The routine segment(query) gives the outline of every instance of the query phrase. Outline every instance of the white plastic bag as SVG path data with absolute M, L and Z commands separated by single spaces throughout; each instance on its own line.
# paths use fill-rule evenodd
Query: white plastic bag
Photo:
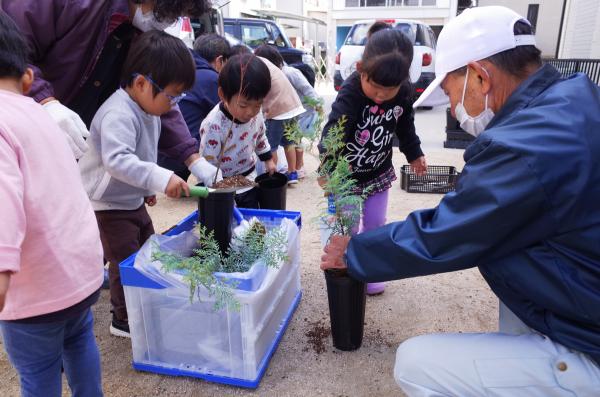
M 190 256 L 194 249 L 198 247 L 198 239 L 197 228 L 183 232 L 174 236 L 167 236 L 158 234 L 152 235 L 140 249 L 133 264 L 135 269 L 163 287 L 181 289 L 183 293 L 189 293 L 189 283 L 184 280 L 184 272 L 167 272 L 163 270 L 163 264 L 157 260 L 152 260 L 153 254 L 159 251 L 176 253 L 184 257 Z M 259 260 L 245 273 L 214 273 L 221 278 L 227 278 L 241 280 L 245 285 L 247 280 L 258 278 L 260 279 L 252 282 L 252 290 L 236 290 L 235 294 L 251 293 L 267 287 L 273 274 L 277 269 L 270 268 L 266 269 L 263 261 Z M 295 264 L 299 259 L 298 255 L 299 249 L 299 228 L 292 220 L 284 218 L 278 227 L 284 228 L 287 238 L 287 253 L 290 263 Z M 258 220 L 254 218 L 249 221 L 245 221 L 234 230 L 234 234 L 240 235 L 245 232 L 250 225 Z M 212 300 L 205 288 L 200 286 L 197 292 L 199 300 L 208 301 Z

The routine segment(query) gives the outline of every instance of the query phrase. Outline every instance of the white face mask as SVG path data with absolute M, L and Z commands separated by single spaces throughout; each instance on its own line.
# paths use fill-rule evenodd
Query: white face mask
M 140 4 L 137 8 L 132 21 L 132 25 L 144 32 L 152 30 L 163 30 L 173 24 L 169 22 L 158 22 L 155 18 L 153 12 L 151 11 L 144 13 L 143 12 Z
M 488 94 L 485 98 L 485 110 L 477 116 L 473 117 L 469 115 L 464 107 L 464 101 L 468 77 L 468 69 L 467 67 L 461 102 L 456 106 L 455 111 L 458 120 L 462 129 L 473 136 L 478 137 L 485 129 L 494 116 L 494 112 L 488 107 Z M 483 69 L 487 73 L 487 70 Z

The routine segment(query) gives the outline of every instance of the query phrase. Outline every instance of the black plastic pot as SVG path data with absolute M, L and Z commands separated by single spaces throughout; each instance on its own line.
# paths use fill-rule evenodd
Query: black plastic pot
M 345 270 L 339 270 L 332 269 L 324 271 L 327 288 L 332 336 L 334 347 L 340 350 L 347 351 L 357 350 L 361 346 L 363 337 L 366 296 L 366 283 L 356 280 L 349 276 Z
M 231 227 L 233 212 L 235 192 L 220 192 L 216 193 L 211 193 L 205 198 L 200 198 L 198 207 L 199 211 L 199 222 L 206 227 L 209 232 L 213 231 L 222 253 L 227 252 L 231 238 Z
M 258 189 L 259 199 L 259 204 L 261 209 L 284 210 L 286 209 L 286 195 L 288 178 L 285 174 L 279 173 L 275 173 L 272 175 L 266 174 L 259 175 L 255 180 L 259 185 Z

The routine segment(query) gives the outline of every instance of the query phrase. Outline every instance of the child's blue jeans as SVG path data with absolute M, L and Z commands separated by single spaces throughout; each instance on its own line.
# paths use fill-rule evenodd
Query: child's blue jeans
M 63 366 L 73 397 L 93 397 L 102 396 L 100 362 L 100 358 L 93 331 L 93 318 L 90 308 L 79 315 L 70 319 L 58 322 L 29 324 L 6 321 L 0 321 L 0 328 L 2 332 L 4 345 L 11 363 L 18 372 L 21 385 L 21 395 L 25 397 L 44 396 L 53 397 L 62 395 L 62 381 L 61 368 Z

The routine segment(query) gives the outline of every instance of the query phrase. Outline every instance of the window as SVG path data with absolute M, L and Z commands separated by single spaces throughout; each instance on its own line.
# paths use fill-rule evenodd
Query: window
M 405 23 L 399 23 L 393 28 L 400 31 L 408 37 L 413 45 L 416 43 L 417 35 L 417 25 Z
M 369 7 L 385 7 L 386 5 L 386 0 L 366 0 L 366 6 Z
M 437 0 L 345 0 L 346 7 L 395 7 L 406 6 L 415 7 L 424 6 L 429 7 L 437 5 Z
M 278 47 L 287 47 L 286 42 L 282 34 L 278 28 L 277 26 L 271 26 L 272 34 L 272 35 L 275 39 L 274 40 L 275 45 Z
M 348 39 L 347 37 L 345 45 L 364 45 L 367 41 L 367 33 L 371 25 L 364 23 L 354 25 L 348 34 Z
M 537 22 L 539 9 L 539 4 L 529 4 L 528 8 L 527 19 L 531 24 L 531 25 L 535 34 Z
M 431 36 L 428 29 L 425 25 L 418 25 L 416 38 L 414 44 L 434 48 L 433 42 L 431 40 Z
M 224 29 L 225 33 L 231 35 L 231 36 L 235 36 L 235 29 L 234 25 L 232 25 L 226 24 L 228 25 L 224 25 Z
M 247 45 L 254 48 L 259 46 L 266 42 L 270 39 L 270 35 L 265 26 L 263 25 L 252 25 L 241 25 L 242 37 L 242 42 Z
M 436 47 L 436 38 L 435 34 L 431 28 L 428 29 L 432 46 L 431 46 L 434 50 Z

